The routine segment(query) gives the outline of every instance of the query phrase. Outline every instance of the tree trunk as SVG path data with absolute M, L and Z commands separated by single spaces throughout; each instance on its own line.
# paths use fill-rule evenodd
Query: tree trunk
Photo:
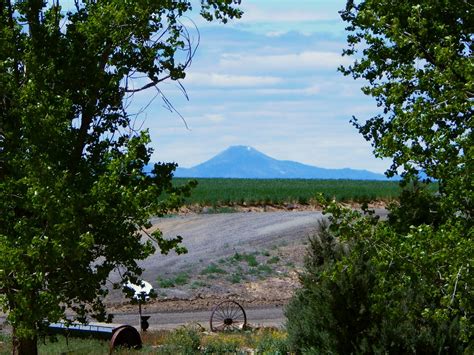
M 19 338 L 15 336 L 15 330 L 13 330 L 13 334 L 12 341 L 13 342 L 12 351 L 13 355 L 37 355 L 38 353 L 37 342 L 37 337 L 31 338 Z

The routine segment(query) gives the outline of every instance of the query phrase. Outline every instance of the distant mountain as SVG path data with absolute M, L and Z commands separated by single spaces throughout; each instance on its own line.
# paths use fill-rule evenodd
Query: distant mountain
M 272 178 L 293 179 L 297 178 L 306 179 L 342 179 L 365 180 L 388 180 L 383 174 L 379 174 L 364 170 L 356 170 L 347 168 L 341 169 L 328 169 L 311 166 L 292 161 L 277 160 L 266 155 L 251 147 L 245 146 L 232 146 L 225 150 L 209 160 L 191 168 L 177 168 L 174 176 L 178 177 L 213 178 L 259 178 L 274 179 Z

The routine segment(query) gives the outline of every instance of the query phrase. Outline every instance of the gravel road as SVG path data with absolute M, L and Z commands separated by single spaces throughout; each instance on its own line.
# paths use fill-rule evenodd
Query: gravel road
M 211 308 L 210 310 L 196 311 L 172 312 L 143 312 L 143 315 L 150 316 L 149 323 L 150 325 L 149 330 L 171 330 L 187 324 L 198 323 L 209 331 L 209 322 L 211 314 Z M 283 314 L 283 307 L 263 307 L 261 308 L 245 308 L 247 316 L 247 324 L 251 326 L 268 326 L 282 328 L 285 322 L 285 318 Z M 135 312 L 127 312 L 115 313 L 113 323 L 116 324 L 128 324 L 140 329 L 138 310 Z M 6 317 L 3 314 L 0 318 L 0 332 L 11 333 L 11 327 L 5 324 Z
M 211 309 L 204 311 L 169 312 L 142 313 L 146 315 L 150 316 L 149 322 L 150 326 L 149 330 L 174 329 L 184 325 L 194 323 L 198 323 L 209 331 L 209 324 Z M 262 307 L 264 308 L 245 309 L 247 317 L 247 324 L 251 326 L 267 326 L 282 328 L 284 327 L 285 320 L 282 307 Z M 114 323 L 134 325 L 138 330 L 140 326 L 138 314 L 130 312 L 131 313 L 123 313 L 115 314 L 114 319 Z

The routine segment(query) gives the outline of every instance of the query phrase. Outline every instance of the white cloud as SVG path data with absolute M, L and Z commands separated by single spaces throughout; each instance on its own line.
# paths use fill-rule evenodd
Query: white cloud
M 221 87 L 229 87 L 233 88 L 238 87 L 258 87 L 275 85 L 283 81 L 282 79 L 274 76 L 259 76 L 239 75 L 235 75 L 211 73 L 189 73 L 184 81 L 185 84 L 194 84 L 202 86 Z
M 279 88 L 259 89 L 255 90 L 255 94 L 268 95 L 296 95 L 313 96 L 319 94 L 321 91 L 321 85 L 314 85 L 304 88 L 293 88 L 295 89 L 287 88 Z
M 224 121 L 225 118 L 224 117 L 222 114 L 205 114 L 204 117 L 207 120 L 216 123 Z
M 220 66 L 225 69 L 231 69 L 240 68 L 251 69 L 255 71 L 287 71 L 302 70 L 331 69 L 336 70 L 339 65 L 347 65 L 352 63 L 352 60 L 346 57 L 342 57 L 340 53 L 327 51 L 305 51 L 300 53 L 267 55 L 223 54 L 220 61 Z
M 289 32 L 286 31 L 270 31 L 264 34 L 268 37 L 279 37 L 286 34 L 287 33 Z

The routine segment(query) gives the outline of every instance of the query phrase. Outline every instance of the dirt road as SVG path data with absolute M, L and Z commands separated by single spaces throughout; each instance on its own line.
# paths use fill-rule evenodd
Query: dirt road
M 204 311 L 167 312 L 145 313 L 150 317 L 149 322 L 150 326 L 149 330 L 174 329 L 180 326 L 195 323 L 199 324 L 208 330 L 211 310 Z M 282 307 L 264 307 L 262 308 L 246 308 L 247 322 L 251 327 L 259 326 L 283 328 L 285 320 Z M 122 313 L 114 315 L 114 323 L 127 324 L 140 328 L 139 318 L 137 312 L 133 313 Z

